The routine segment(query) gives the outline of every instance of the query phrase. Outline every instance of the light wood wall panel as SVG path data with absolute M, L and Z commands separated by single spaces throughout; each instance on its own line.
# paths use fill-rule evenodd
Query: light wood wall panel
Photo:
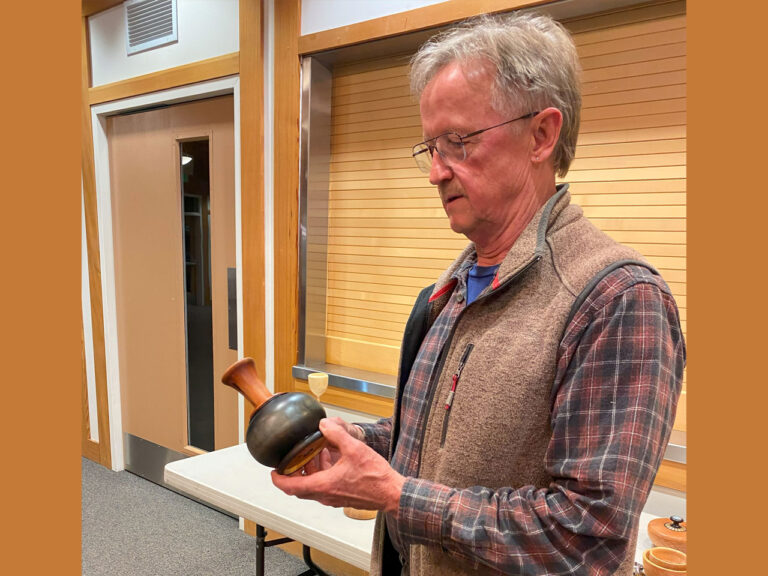
M 298 99 L 301 92 L 298 44 L 300 27 L 300 0 L 283 0 L 274 4 L 275 45 L 280 47 L 275 53 L 274 69 L 279 72 L 280 81 L 275 83 L 274 106 L 274 243 L 274 256 L 275 266 L 274 291 L 276 295 L 274 324 L 275 328 L 275 392 L 293 391 L 295 384 L 290 368 L 296 363 L 298 343 L 298 238 L 299 134 L 300 108 Z
M 333 72 L 332 134 L 328 213 L 327 362 L 392 374 L 396 371 L 400 340 L 411 306 L 420 288 L 434 281 L 466 244 L 465 238 L 451 231 L 435 190 L 413 163 L 409 148 L 421 139 L 418 105 L 408 92 L 408 54 L 336 66 Z M 595 224 L 617 240 L 635 248 L 662 272 L 676 297 L 685 327 L 686 307 L 686 24 L 683 3 L 649 7 L 565 23 L 572 30 L 583 67 L 583 101 L 581 131 L 575 160 L 567 177 L 573 198 Z M 676 428 L 685 431 L 684 397 Z
M 85 223 L 88 266 L 89 290 L 91 306 L 91 329 L 94 360 L 98 431 L 98 462 L 107 468 L 111 467 L 111 448 L 106 363 L 103 306 L 102 299 L 98 212 L 91 116 L 88 95 L 90 78 L 88 50 L 88 31 L 87 20 L 84 16 L 81 20 L 81 166 Z M 96 455 L 89 441 L 84 443 L 84 454 Z
M 240 127 L 242 258 L 243 320 L 243 354 L 254 359 L 259 374 L 264 375 L 266 371 L 266 327 L 264 321 L 266 310 L 264 275 L 264 253 L 265 247 L 264 224 L 264 165 L 263 142 L 264 133 L 263 118 L 264 101 L 263 56 L 263 18 L 261 1 L 240 0 L 239 7 L 240 50 L 238 54 L 240 85 Z M 246 427 L 249 419 L 250 409 L 246 401 L 245 414 Z

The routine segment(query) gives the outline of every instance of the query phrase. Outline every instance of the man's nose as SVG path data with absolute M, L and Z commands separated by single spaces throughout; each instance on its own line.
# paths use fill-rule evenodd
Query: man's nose
M 452 169 L 444 162 L 436 148 L 433 153 L 429 176 L 429 180 L 432 185 L 437 185 L 442 182 L 451 178 L 453 174 Z

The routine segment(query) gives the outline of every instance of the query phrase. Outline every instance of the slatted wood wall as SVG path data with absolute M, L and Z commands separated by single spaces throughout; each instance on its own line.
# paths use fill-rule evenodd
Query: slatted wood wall
M 435 189 L 413 163 L 409 148 L 422 138 L 417 104 L 409 95 L 407 72 L 408 55 L 338 66 L 334 70 L 329 206 L 326 362 L 393 374 L 396 370 L 401 336 L 410 308 L 420 288 L 433 282 L 466 244 L 464 237 L 451 232 Z M 661 272 L 676 296 L 685 330 L 686 306 L 686 39 L 685 5 L 681 2 L 566 23 L 574 35 L 584 71 L 582 121 L 576 158 L 565 180 L 571 183 L 571 195 L 593 222 L 617 240 L 638 250 Z M 685 402 L 683 397 L 676 429 L 685 431 Z

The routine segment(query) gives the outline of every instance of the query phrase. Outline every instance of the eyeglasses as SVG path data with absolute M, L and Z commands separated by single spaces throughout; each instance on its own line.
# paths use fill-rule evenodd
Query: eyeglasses
M 414 146 L 412 156 L 423 173 L 430 173 L 434 154 L 436 150 L 443 162 L 450 166 L 460 163 L 466 159 L 466 153 L 465 144 L 467 139 L 492 129 L 520 120 L 535 117 L 540 111 L 535 111 L 502 123 L 469 133 L 463 136 L 453 132 L 448 132 L 420 143 Z

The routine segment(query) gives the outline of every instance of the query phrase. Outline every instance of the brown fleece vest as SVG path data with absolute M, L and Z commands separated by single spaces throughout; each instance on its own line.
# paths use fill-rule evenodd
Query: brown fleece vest
M 613 241 L 585 218 L 580 207 L 571 204 L 567 188 L 562 189 L 536 214 L 499 267 L 497 294 L 475 303 L 460 317 L 430 406 L 423 443 L 420 476 L 459 489 L 475 485 L 492 488 L 529 486 L 547 487 L 552 479 L 544 468 L 544 455 L 550 439 L 550 394 L 556 371 L 558 347 L 572 303 L 592 278 L 607 265 L 622 259 L 643 259 L 638 253 Z M 492 568 L 456 557 L 435 546 L 411 545 L 407 570 L 413 576 L 446 576 L 474 574 L 497 574 Z M 468 343 L 472 343 L 471 360 L 465 367 L 449 413 L 442 408 L 449 391 L 453 374 Z M 633 527 L 626 559 L 614 574 L 631 576 L 638 526 Z M 371 575 L 380 575 L 380 550 L 382 522 L 378 517 Z M 452 273 L 474 248 L 470 246 L 437 281 L 433 295 L 449 282 Z M 435 314 L 446 304 L 450 292 L 436 301 Z

